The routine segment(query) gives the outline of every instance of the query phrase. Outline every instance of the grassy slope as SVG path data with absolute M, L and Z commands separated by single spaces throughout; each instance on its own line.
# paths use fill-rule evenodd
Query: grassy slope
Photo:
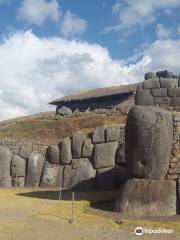
M 34 141 L 39 141 L 43 143 L 51 144 L 55 144 L 61 139 L 65 137 L 69 136 L 75 131 L 80 131 L 85 133 L 89 133 L 93 131 L 95 127 L 103 125 L 107 126 L 116 125 L 121 125 L 125 123 L 125 118 L 120 115 L 116 115 L 108 116 L 104 114 L 99 114 L 91 113 L 85 114 L 81 113 L 77 113 L 71 116 L 62 117 L 56 118 L 54 112 L 45 112 L 47 113 L 42 113 L 25 117 L 16 118 L 11 120 L 5 121 L 0 123 L 0 139 L 7 138 L 15 138 L 21 140 L 27 139 Z

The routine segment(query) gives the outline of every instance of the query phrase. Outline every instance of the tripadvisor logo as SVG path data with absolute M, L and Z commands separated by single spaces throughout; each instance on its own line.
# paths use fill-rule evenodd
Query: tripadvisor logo
M 141 227 L 136 227 L 135 232 L 135 234 L 141 236 L 139 235 L 143 235 L 143 228 Z

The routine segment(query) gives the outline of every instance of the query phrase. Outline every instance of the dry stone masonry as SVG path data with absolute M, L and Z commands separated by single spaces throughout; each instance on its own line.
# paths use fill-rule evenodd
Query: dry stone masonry
M 73 133 L 72 136 L 61 140 L 57 146 L 53 145 L 48 146 L 44 144 L 34 143 L 27 141 L 20 141 L 13 139 L 0 140 L 0 187 L 9 187 L 13 186 L 20 187 L 52 187 L 75 188 L 88 189 L 92 188 L 108 190 L 119 188 L 122 182 L 127 178 L 124 159 L 124 128 L 114 127 L 101 127 L 97 127 L 92 134 L 86 135 L 79 132 Z
M 178 112 L 180 109 L 180 76 L 175 75 L 171 72 L 164 70 L 165 71 L 160 71 L 155 74 L 156 73 L 150 72 L 145 74 L 145 80 L 142 84 L 142 85 L 137 88 L 135 99 L 135 103 L 136 105 L 147 106 L 151 106 L 153 105 L 167 109 L 176 109 Z

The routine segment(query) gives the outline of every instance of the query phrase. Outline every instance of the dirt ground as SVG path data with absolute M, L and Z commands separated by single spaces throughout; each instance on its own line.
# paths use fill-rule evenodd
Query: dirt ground
M 72 211 L 71 192 L 62 192 L 62 201 L 58 200 L 59 192 L 55 191 L 40 189 L 0 189 L 0 240 L 35 240 L 107 240 L 116 240 L 147 239 L 171 239 L 173 240 L 180 239 L 180 220 L 179 216 L 175 216 L 168 219 L 135 220 L 122 218 L 118 214 L 111 212 L 112 202 L 99 204 L 102 200 L 111 200 L 116 196 L 116 192 L 101 192 L 85 193 L 75 192 L 74 213 L 74 222 L 72 222 Z M 134 229 L 138 226 L 150 229 L 173 229 L 174 233 L 168 234 L 145 234 L 142 236 L 136 236 L 134 233 Z

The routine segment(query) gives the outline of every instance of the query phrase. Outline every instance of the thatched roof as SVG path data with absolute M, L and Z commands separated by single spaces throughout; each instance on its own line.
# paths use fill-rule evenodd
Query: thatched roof
M 71 95 L 60 98 L 55 100 L 49 103 L 55 105 L 59 104 L 63 102 L 68 102 L 80 100 L 87 100 L 87 99 L 103 97 L 120 94 L 128 93 L 132 93 L 136 91 L 137 87 L 141 85 L 141 83 L 135 83 L 137 84 L 132 84 L 116 86 L 111 87 L 101 88 L 86 90 L 82 90 Z

